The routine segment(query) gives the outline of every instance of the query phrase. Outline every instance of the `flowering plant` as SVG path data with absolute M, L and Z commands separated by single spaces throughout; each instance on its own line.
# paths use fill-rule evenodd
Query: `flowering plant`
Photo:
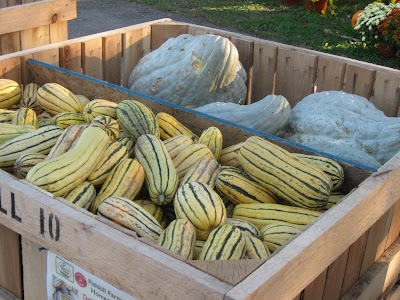
M 378 36 L 376 33 L 379 24 L 381 20 L 385 19 L 392 10 L 396 9 L 400 9 L 400 3 L 391 3 L 387 5 L 383 3 L 379 2 L 375 2 L 370 4 L 365 7 L 363 12 L 359 14 L 357 21 L 355 25 L 354 30 L 359 31 L 362 37 L 362 41 L 367 42 L 374 42 L 378 41 Z
M 396 9 L 394 10 L 388 14 L 387 18 L 384 19 L 380 21 L 379 25 L 377 27 L 376 35 L 378 36 L 378 40 L 392 45 L 396 47 L 400 47 L 400 36 L 399 38 L 400 30 L 400 9 Z

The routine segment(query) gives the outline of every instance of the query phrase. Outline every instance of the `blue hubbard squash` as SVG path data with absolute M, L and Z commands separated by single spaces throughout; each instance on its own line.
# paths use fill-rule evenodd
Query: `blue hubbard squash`
M 198 107 L 213 102 L 222 102 L 245 103 L 247 91 L 246 83 L 247 75 L 240 62 L 238 52 L 235 46 L 226 38 L 214 35 L 202 35 L 196 36 L 184 34 L 174 38 L 170 38 L 157 49 L 144 56 L 133 70 L 129 78 L 129 89 L 179 105 L 190 107 Z

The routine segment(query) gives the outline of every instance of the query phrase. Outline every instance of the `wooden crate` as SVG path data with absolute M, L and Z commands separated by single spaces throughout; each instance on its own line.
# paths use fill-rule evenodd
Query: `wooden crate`
M 398 238 L 400 230 L 400 208 L 399 195 L 400 154 L 394 157 L 377 171 L 350 164 L 338 158 L 345 170 L 346 183 L 344 188 L 348 194 L 342 202 L 327 212 L 278 252 L 266 260 L 220 261 L 207 262 L 193 261 L 185 262 L 144 239 L 136 237 L 124 230 L 43 191 L 4 172 L 0 172 L 0 222 L 6 231 L 0 245 L 4 245 L 14 238 L 15 249 L 6 249 L 8 254 L 0 253 L 0 259 L 6 260 L 6 254 L 15 258 L 15 269 L 23 262 L 23 277 L 29 279 L 43 269 L 43 260 L 36 248 L 44 247 L 60 255 L 137 298 L 208 299 L 339 299 L 346 294 L 394 242 Z M 139 99 L 155 112 L 164 111 L 173 115 L 197 133 L 210 126 L 217 126 L 223 133 L 225 146 L 239 142 L 256 133 L 291 151 L 309 153 L 306 149 L 268 135 L 230 125 L 216 118 L 208 119 L 188 109 L 146 97 L 139 96 L 125 88 L 130 71 L 145 54 L 156 48 L 168 38 L 184 33 L 214 33 L 229 37 L 238 48 L 242 63 L 251 75 L 249 101 L 255 101 L 272 92 L 284 94 L 292 106 L 303 97 L 316 90 L 343 90 L 365 96 L 389 115 L 397 115 L 400 80 L 399 71 L 353 60 L 200 26 L 163 20 L 152 22 L 37 48 L 0 57 L 0 77 L 13 79 L 25 84 L 33 80 L 39 83 L 58 82 L 75 92 L 91 98 L 103 98 L 118 102 L 124 99 Z M 42 291 L 28 280 L 18 281 L 19 272 L 14 278 L 25 289 L 25 299 L 39 299 Z M 308 85 L 300 85 L 292 73 L 301 73 Z M 57 220 L 59 234 L 49 230 L 48 224 Z M 19 248 L 18 233 L 22 236 L 22 258 L 15 250 Z M 386 286 L 377 284 L 374 291 L 384 290 Z M 398 274 L 399 268 L 395 264 L 390 271 Z M 55 66 L 28 60 L 29 57 Z M 0 280 L 0 285 L 9 290 Z
M 68 39 L 68 21 L 77 17 L 76 0 L 0 0 L 0 55 L 2 55 L 53 43 L 63 41 Z

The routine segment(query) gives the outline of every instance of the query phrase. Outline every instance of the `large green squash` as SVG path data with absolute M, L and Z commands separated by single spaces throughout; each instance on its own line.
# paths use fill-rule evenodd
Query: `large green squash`
M 222 102 L 245 103 L 247 89 L 246 85 L 247 75 L 240 62 L 238 52 L 235 46 L 226 38 L 214 35 L 202 35 L 196 36 L 184 34 L 174 38 L 170 38 L 157 49 L 151 52 L 142 58 L 132 72 L 129 79 L 129 85 L 130 89 L 176 104 L 192 107 L 198 107 L 213 102 Z

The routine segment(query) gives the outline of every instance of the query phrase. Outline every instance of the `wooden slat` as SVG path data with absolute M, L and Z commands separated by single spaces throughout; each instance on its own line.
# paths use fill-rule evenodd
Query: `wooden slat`
M 22 80 L 22 84 L 25 85 L 33 81 L 32 80 L 31 74 L 29 70 L 26 66 L 26 61 L 29 59 L 33 59 L 33 52 L 32 54 L 28 54 L 22 57 L 21 58 L 21 70 L 22 68 L 21 74 Z
M 397 117 L 399 113 L 399 98 L 396 98 L 396 91 L 400 89 L 400 75 L 395 76 L 386 72 L 377 71 L 374 86 L 374 92 L 373 103 L 376 107 L 384 112 L 387 116 L 392 117 Z M 393 101 L 396 99 L 398 101 Z
M 349 249 L 340 255 L 338 259 L 335 260 L 329 267 L 327 273 L 324 290 L 323 296 L 323 300 L 336 300 L 340 299 L 340 295 L 341 289 L 343 283 L 347 262 L 349 253 Z
M 357 299 L 359 300 L 376 299 L 384 292 L 385 292 L 392 282 L 393 283 L 397 279 L 400 272 L 400 239 L 397 239 L 384 253 L 352 287 L 342 298 L 342 300 L 348 300 Z
M 368 232 L 366 232 L 349 248 L 349 253 L 345 273 L 341 290 L 341 296 L 350 289 L 353 284 L 358 280 L 360 273 L 361 266 L 368 235 Z
M 22 271 L 20 255 L 21 250 L 20 243 L 20 239 L 19 235 L 12 230 L 0 224 L 0 286 L 1 286 L 12 293 L 18 297 L 22 298 Z M 7 211 L 8 214 L 12 213 Z
M 130 31 L 122 34 L 123 46 L 123 65 L 122 82 L 122 86 L 129 88 L 128 83 L 130 74 L 141 58 L 147 54 L 151 51 L 151 26 L 139 29 Z
M 400 233 L 400 201 L 398 201 L 394 207 L 393 210 L 392 220 L 391 223 L 386 242 L 385 249 L 389 248 L 392 243 L 399 237 Z
M 268 95 L 274 94 L 274 83 L 275 75 L 277 64 L 277 58 L 278 48 L 275 46 L 271 46 L 264 43 L 254 43 L 253 75 L 252 78 L 252 103 L 262 99 Z
M 175 24 L 170 22 L 170 23 L 159 26 L 159 24 L 156 24 L 152 25 L 151 32 L 151 49 L 152 51 L 156 49 L 168 39 L 174 37 L 176 37 L 182 34 L 187 34 L 188 32 L 188 25 L 181 24 L 177 23 Z
M 45 45 L 50 44 L 50 32 L 49 25 L 44 25 L 42 26 L 41 26 L 21 31 L 21 50 L 30 49 L 30 48 L 34 48 Z
M 19 57 L 12 57 L 14 58 L 9 58 L 2 61 L 1 60 L 0 69 L 0 78 L 5 78 L 14 80 L 20 83 L 21 83 L 22 80 L 21 75 L 21 61 Z
M 36 52 L 33 54 L 33 58 L 36 60 L 38 60 L 54 66 L 59 66 L 59 49 L 57 48 L 52 48 L 54 49 L 50 49 Z
M 71 44 L 63 47 L 60 47 L 60 67 L 73 71 L 73 72 L 82 73 L 82 65 L 81 54 L 82 46 L 80 42 L 76 42 L 78 43 Z
M 103 77 L 105 81 L 109 82 L 114 84 L 121 85 L 121 68 L 122 46 L 122 38 L 121 34 L 117 34 L 117 35 L 105 37 L 103 39 Z
M 196 26 L 189 25 L 188 30 L 188 34 L 195 35 L 202 35 L 207 34 L 210 32 L 204 28 L 199 28 Z
M 390 228 L 391 221 L 393 213 L 393 208 L 386 213 L 369 229 L 367 242 L 364 253 L 363 260 L 360 272 L 360 276 L 380 257 L 385 250 L 386 243 L 388 232 Z
M 73 19 L 77 17 L 76 6 L 76 0 L 46 0 L 24 5 L 20 5 L 12 7 L 4 8 L 0 10 L 0 34 L 2 34 L 24 30 L 54 23 Z
M 303 299 L 306 300 L 322 300 L 327 272 L 327 270 L 323 272 L 310 283 L 304 290 L 304 294 Z
M 306 96 L 313 93 L 315 81 L 317 64 L 317 56 L 283 49 L 278 50 L 277 68 L 275 84 L 275 95 L 282 95 L 287 98 L 288 102 L 292 107 Z
M 348 93 L 355 94 L 370 99 L 372 94 L 374 79 L 375 81 L 375 76 L 376 70 L 362 68 L 351 64 L 347 64 L 344 86 L 344 91 Z
M 20 32 L 11 32 L 13 33 L 4 34 L 0 36 L 0 55 L 3 55 L 19 51 L 21 50 L 20 36 Z
M 46 284 L 47 268 L 47 251 L 38 244 L 29 240 L 25 238 L 21 239 L 22 248 L 23 278 L 24 300 L 28 300 L 47 299 L 47 288 Z
M 93 39 L 82 43 L 82 62 L 83 74 L 99 79 L 103 79 L 103 60 L 102 62 L 103 55 L 102 42 L 102 38 L 96 38 L 98 39 Z
M 341 62 L 330 59 L 327 59 L 323 57 L 319 57 L 318 61 L 317 76 L 316 80 L 317 88 L 317 92 L 334 90 L 338 91 L 342 90 L 343 86 L 344 76 L 346 65 L 344 62 Z
M 68 21 L 63 21 L 59 22 L 52 24 L 49 25 L 50 39 L 50 43 L 55 43 L 69 39 L 68 38 Z

